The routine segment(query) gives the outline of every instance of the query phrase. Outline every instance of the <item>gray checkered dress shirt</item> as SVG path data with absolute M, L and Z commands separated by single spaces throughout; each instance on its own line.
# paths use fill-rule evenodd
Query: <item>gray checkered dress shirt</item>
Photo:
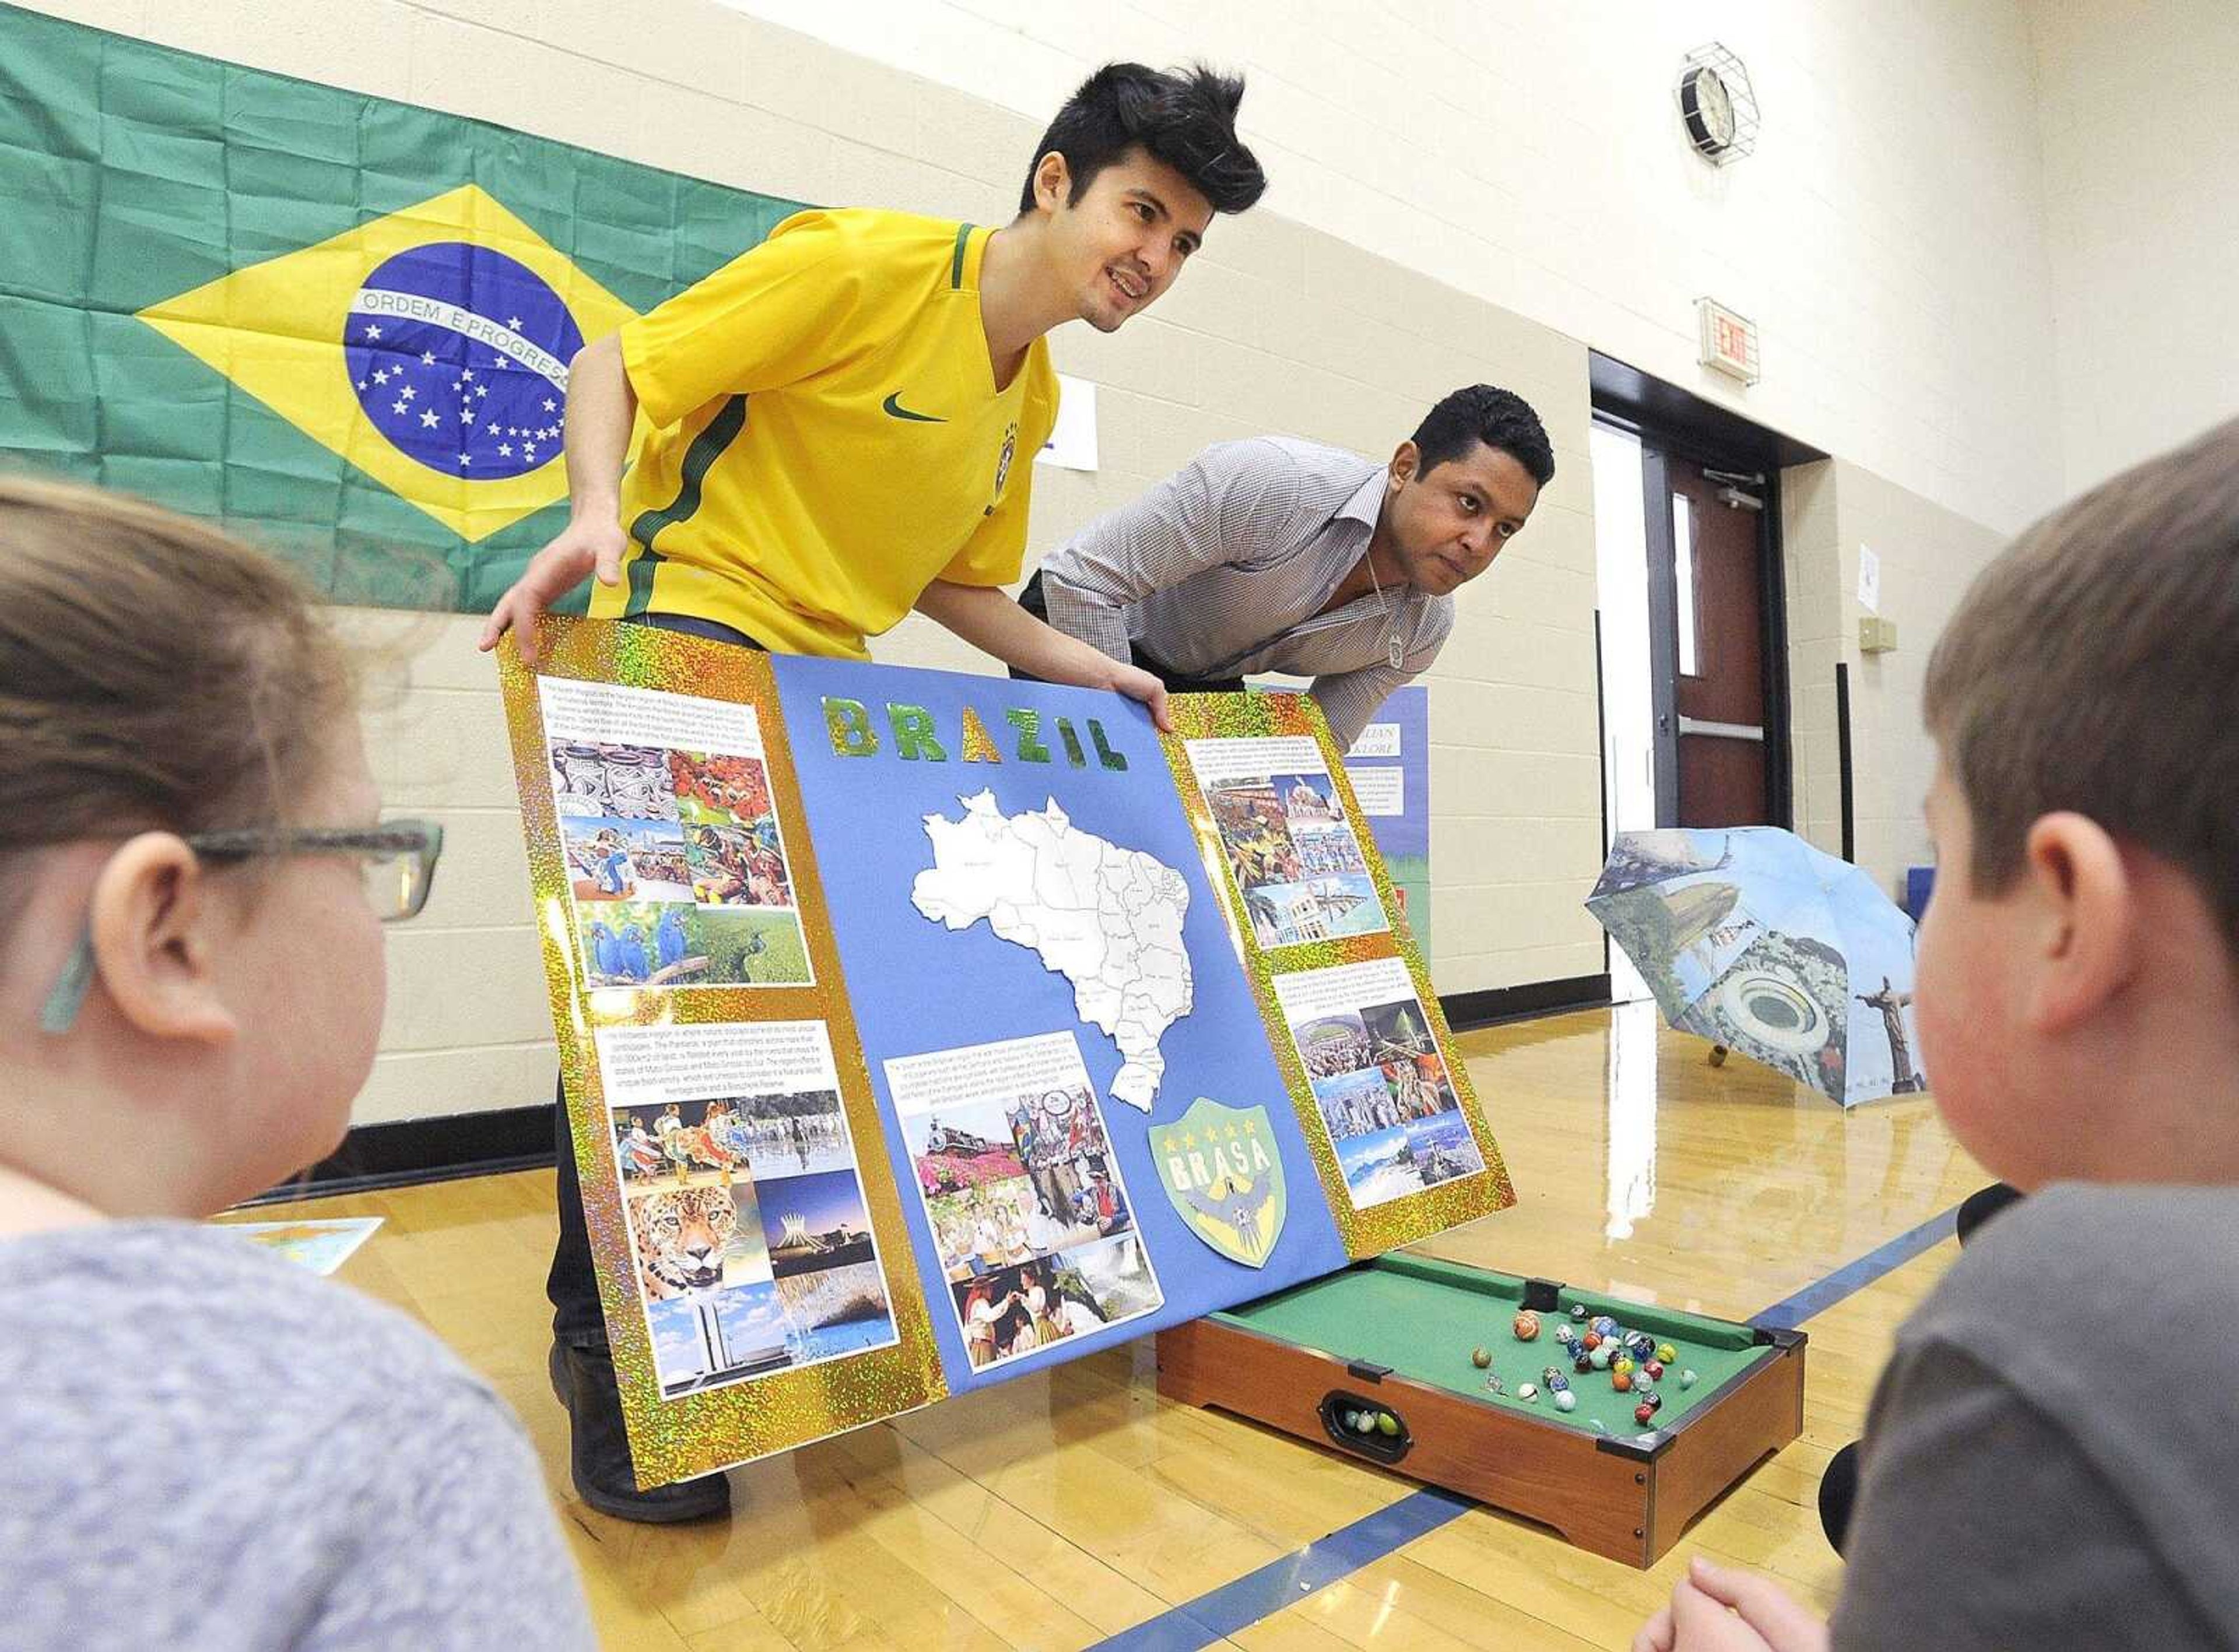
M 1196 678 L 1239 677 L 1271 671 L 1312 680 L 1312 690 L 1341 746 L 1350 746 L 1389 693 L 1428 667 L 1452 629 L 1452 599 L 1388 585 L 1325 615 L 1319 612 L 1370 544 L 1386 476 L 1385 466 L 1343 450 L 1272 435 L 1215 445 L 1130 503 L 1096 520 L 1042 561 L 1043 595 L 1051 625 L 1125 662 L 1132 643 L 1172 673 Z M 1390 664 L 1390 639 L 1401 644 L 1400 668 Z

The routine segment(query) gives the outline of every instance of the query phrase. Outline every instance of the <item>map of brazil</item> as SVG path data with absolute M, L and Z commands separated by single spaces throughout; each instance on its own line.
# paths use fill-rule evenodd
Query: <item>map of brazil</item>
M 1144 851 L 1126 848 L 1076 826 L 1053 797 L 1040 811 L 1005 816 L 989 790 L 959 800 L 961 818 L 931 813 L 922 819 L 935 864 L 914 880 L 912 903 L 927 918 L 958 932 L 984 919 L 999 938 L 1036 952 L 1046 967 L 1073 983 L 1077 1015 L 1113 1038 L 1125 1064 L 1109 1087 L 1113 1098 L 1149 1112 L 1166 1071 L 1159 1043 L 1168 1029 L 1193 1008 L 1193 978 L 1182 933 L 1191 894 L 1182 874 Z

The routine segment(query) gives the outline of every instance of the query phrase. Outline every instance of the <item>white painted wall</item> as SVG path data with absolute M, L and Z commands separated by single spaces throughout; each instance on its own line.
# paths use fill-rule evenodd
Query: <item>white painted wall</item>
M 2222 0 L 2037 0 L 2030 11 L 2036 67 L 2065 489 L 2075 492 L 2239 413 L 2239 4 Z
M 1430 275 L 1846 457 L 1944 507 L 2009 531 L 2053 502 L 2061 474 L 2030 33 L 2019 0 L 1109 0 L 1093 6 L 1013 0 L 733 0 L 742 10 L 1030 116 L 1044 116 L 1096 63 L 1126 56 L 1160 64 L 1196 58 L 1249 71 L 1243 129 L 1272 179 L 1266 207 Z M 1720 170 L 1686 148 L 1672 94 L 1682 57 L 1715 38 L 1746 62 L 1764 115 L 1757 153 Z M 1764 338 L 1764 381 L 1744 393 L 1697 366 L 1693 300 L 1708 293 L 1758 322 Z

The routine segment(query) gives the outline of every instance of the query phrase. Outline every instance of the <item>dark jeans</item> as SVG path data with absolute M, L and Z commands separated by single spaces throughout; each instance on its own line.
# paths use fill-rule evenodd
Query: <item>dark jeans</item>
M 584 1214 L 575 1154 L 562 1085 L 555 1087 L 555 1122 L 558 1237 L 548 1279 L 548 1296 L 555 1310 L 554 1331 L 556 1341 L 580 1347 L 604 1344 L 607 1336 Z M 733 627 L 693 615 L 652 614 L 636 617 L 634 622 L 762 651 L 763 646 Z
M 1244 678 L 1199 678 L 1176 672 L 1160 663 L 1131 641 L 1132 664 L 1159 678 L 1170 693 L 1243 693 L 1246 686 Z M 1020 606 L 1036 618 L 1049 623 L 1040 572 L 1037 571 L 1020 594 Z M 1013 667 L 1008 673 L 1013 679 L 1031 681 L 1041 680 Z

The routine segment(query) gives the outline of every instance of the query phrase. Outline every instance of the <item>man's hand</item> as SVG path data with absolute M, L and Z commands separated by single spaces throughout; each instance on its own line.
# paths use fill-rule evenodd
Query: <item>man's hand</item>
M 971 586 L 936 579 L 920 594 L 915 608 L 975 647 L 1042 681 L 1116 692 L 1145 704 L 1160 733 L 1173 733 L 1166 688 L 1157 677 L 1046 625 L 996 587 Z
M 1145 704 L 1155 726 L 1162 733 L 1173 732 L 1167 692 L 1159 677 L 1135 667 L 1112 662 L 1112 679 L 1109 686 L 1115 691 Z
M 524 663 L 533 667 L 536 664 L 535 624 L 545 610 L 595 574 L 600 583 L 610 587 L 620 583 L 621 562 L 629 541 L 616 521 L 610 516 L 575 521 L 532 559 L 521 577 L 497 601 L 478 638 L 478 648 L 485 653 L 494 648 L 509 628 L 516 633 L 517 646 Z
M 1688 1575 L 1677 1584 L 1671 1602 L 1655 1615 L 1636 1636 L 1631 1652 L 1825 1652 L 1830 1642 L 1825 1624 L 1771 1580 L 1751 1573 L 1716 1567 L 1698 1556 L 1691 1562 Z

